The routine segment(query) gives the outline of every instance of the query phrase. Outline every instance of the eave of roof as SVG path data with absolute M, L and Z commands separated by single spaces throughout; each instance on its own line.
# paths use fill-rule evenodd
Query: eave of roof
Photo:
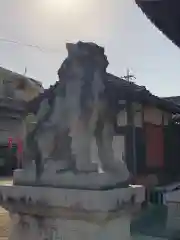
M 164 97 L 163 99 L 170 101 L 171 101 L 176 104 L 180 106 L 180 96 L 174 96 L 170 97 Z
M 14 79 L 23 79 L 28 82 L 31 86 L 34 84 L 42 88 L 43 89 L 42 83 L 41 82 L 36 80 L 32 78 L 30 78 L 24 75 L 20 74 L 16 72 L 14 72 L 8 69 L 1 67 L 0 68 L 0 73 L 2 72 L 8 75 L 9 76 L 13 76 Z
M 107 87 L 111 90 L 109 90 L 110 93 L 111 91 L 113 96 L 119 96 L 116 98 L 121 99 L 129 99 L 129 100 L 150 105 L 155 106 L 160 109 L 173 113 L 180 113 L 180 106 L 179 106 L 175 103 L 166 99 L 164 99 L 154 95 L 148 90 L 144 86 L 140 86 L 132 82 L 129 82 L 122 79 L 118 77 L 108 73 L 108 75 L 109 83 Z
M 135 0 L 137 4 L 146 15 L 157 28 L 162 32 L 175 44 L 179 47 L 180 47 L 180 0 Z
M 164 99 L 158 97 L 149 92 L 144 86 L 140 86 L 132 82 L 129 82 L 111 74 L 107 73 L 108 81 L 106 87 L 107 94 L 112 104 L 116 102 L 121 99 L 125 99 L 127 100 L 139 102 L 145 104 L 151 105 L 168 112 L 174 113 L 180 113 L 180 107 L 176 104 L 171 101 Z M 56 83 L 46 90 L 36 98 L 29 102 L 27 108 L 29 112 L 33 112 L 36 113 L 40 105 L 41 101 L 45 98 L 52 99 L 54 94 L 53 93 L 57 86 L 61 82 L 56 82 Z

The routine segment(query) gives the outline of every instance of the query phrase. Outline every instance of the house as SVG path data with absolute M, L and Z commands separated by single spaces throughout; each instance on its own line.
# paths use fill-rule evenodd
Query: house
M 26 111 L 26 106 L 24 101 L 20 100 L 15 100 L 12 98 L 2 98 L 1 96 L 0 101 L 0 174 L 8 174 L 12 172 L 12 169 L 17 167 L 17 157 L 16 153 L 17 147 L 17 141 L 22 140 L 25 138 L 26 134 L 26 127 L 24 119 L 25 119 Z M 8 142 L 11 137 L 12 141 L 12 148 L 11 151 L 8 147 Z
M 179 21 L 179 17 L 180 1 L 178 0 L 168 1 L 170 0 L 134 0 L 137 4 L 145 14 L 150 21 L 164 34 L 177 46 L 180 47 L 180 36 Z M 175 168 L 179 166 L 179 155 L 180 153 L 178 149 L 179 145 L 180 135 L 179 127 L 180 119 L 179 115 L 174 115 L 173 113 L 172 120 L 172 125 L 167 128 L 166 135 L 167 145 L 166 157 L 172 163 L 168 166 L 171 167 L 172 172 L 175 173 Z M 161 99 L 168 101 L 177 105 L 179 105 L 180 98 L 177 95 L 176 97 L 172 97 Z M 173 163 L 174 166 L 172 170 Z M 177 169 L 175 174 L 177 174 Z M 169 141 L 169 148 L 168 146 Z
M 180 137 L 176 138 L 177 132 L 176 126 L 172 125 L 172 115 L 176 115 L 179 114 L 180 110 L 179 106 L 172 102 L 153 95 L 144 87 L 139 86 L 133 83 L 124 81 L 112 75 L 109 75 L 111 89 L 110 91 L 116 99 L 113 103 L 118 102 L 117 109 L 117 116 L 115 124 L 116 135 L 121 136 L 121 151 L 130 171 L 135 177 L 137 182 L 146 185 L 156 185 L 161 184 L 167 181 L 171 182 L 176 175 L 175 173 L 177 169 L 178 157 L 172 158 L 175 148 L 175 152 L 180 151 L 178 145 L 174 144 L 174 148 L 170 146 L 170 142 L 173 143 L 180 143 Z
M 29 101 L 36 97 L 41 93 L 44 91 L 42 84 L 42 83 L 31 78 L 29 78 L 25 76 L 11 71 L 4 68 L 0 67 L 0 96 L 2 96 L 13 97 L 11 98 L 27 101 Z
M 38 96 L 38 95 L 44 91 L 41 83 L 34 80 L 0 67 L 0 174 L 11 173 L 12 169 L 16 167 L 17 163 L 17 158 L 16 154 L 17 150 L 17 141 L 23 141 L 26 135 L 26 106 L 27 102 Z M 10 137 L 12 140 L 12 152 L 8 147 L 8 140 Z
M 172 174 L 168 172 L 167 164 L 173 160 L 171 159 L 167 159 L 166 148 L 167 142 L 166 138 L 169 139 L 169 135 L 167 134 L 172 118 L 172 114 L 180 114 L 180 107 L 172 102 L 158 97 L 151 94 L 146 88 L 127 81 L 108 73 L 108 82 L 106 86 L 106 91 L 111 107 L 115 113 L 114 125 L 115 133 L 113 144 L 114 151 L 116 156 L 127 163 L 128 168 L 134 177 L 135 181 L 139 183 L 150 184 L 159 184 L 159 177 L 163 178 L 167 169 L 166 174 L 170 174 L 170 180 Z M 57 83 L 46 90 L 36 98 L 28 103 L 28 111 L 35 114 L 39 107 L 40 103 L 44 98 L 48 98 L 50 105 L 53 98 L 53 91 L 56 89 Z M 167 175 L 164 179 L 167 179 Z
M 176 185 L 170 190 L 163 192 L 160 189 L 161 194 L 157 195 L 163 195 L 163 199 L 165 202 L 166 206 L 161 205 L 162 206 L 156 206 L 156 213 L 165 207 L 166 209 L 163 213 L 163 218 L 157 221 L 157 220 L 161 214 L 159 214 L 153 217 L 151 223 L 150 221 L 146 222 L 149 216 L 140 217 L 140 224 L 136 229 L 136 233 L 140 234 L 142 230 L 146 228 L 146 230 L 143 234 L 143 239 L 146 239 L 148 235 L 148 239 L 179 239 L 179 212 L 180 196 L 179 187 L 180 183 L 179 178 L 179 159 L 180 153 L 179 149 L 180 137 L 180 115 L 173 113 L 172 118 L 167 127 L 165 128 L 164 141 L 166 151 L 165 152 L 166 166 L 163 173 L 166 173 L 166 181 L 167 179 L 167 173 L 171 174 L 170 180 L 175 182 L 177 179 Z M 180 2 L 179 0 L 135 0 L 138 5 L 146 15 L 158 29 L 168 37 L 176 46 L 180 47 L 180 30 L 179 26 L 180 20 L 179 16 Z M 163 100 L 168 101 L 175 104 L 179 107 L 180 101 L 180 97 L 176 96 L 162 99 Z
M 172 97 L 168 97 L 162 98 L 167 100 L 170 101 L 171 101 L 178 105 L 180 105 L 180 96 L 170 96 Z

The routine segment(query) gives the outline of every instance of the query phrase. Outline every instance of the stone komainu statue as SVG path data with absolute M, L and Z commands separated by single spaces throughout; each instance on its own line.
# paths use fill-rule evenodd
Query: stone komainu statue
M 109 172 L 113 174 L 121 174 L 123 166 L 121 162 L 114 158 L 114 154 L 112 146 L 114 131 L 113 119 L 114 115 L 105 93 L 105 87 L 108 80 L 106 69 L 108 65 L 107 58 L 104 53 L 104 49 L 93 43 L 87 43 L 79 42 L 76 44 L 67 44 L 68 57 L 64 61 L 58 72 L 59 77 L 59 81 L 53 89 L 50 97 L 43 100 L 37 115 L 38 121 L 35 128 L 27 137 L 27 141 L 26 152 L 27 162 L 35 160 L 36 164 L 37 176 L 41 176 L 44 170 L 44 167 L 47 161 L 59 164 L 59 171 L 90 172 L 98 171 L 97 163 L 100 163 L 104 172 Z

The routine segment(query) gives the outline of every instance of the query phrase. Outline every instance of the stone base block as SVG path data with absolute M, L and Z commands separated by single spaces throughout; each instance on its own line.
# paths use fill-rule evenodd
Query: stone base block
M 168 210 L 167 221 L 166 226 L 168 230 L 179 231 L 180 231 L 180 191 L 177 187 L 177 190 L 171 191 L 169 191 L 164 194 L 165 202 L 166 205 Z
M 130 229 L 130 224 L 131 214 L 132 214 L 139 210 L 139 206 L 144 200 L 144 188 L 140 186 L 130 186 L 126 188 L 104 191 L 62 189 L 56 188 L 21 186 L 0 186 L 0 204 L 9 211 L 12 221 L 12 228 L 9 240 L 60 240 L 82 240 L 86 239 L 91 240 L 102 239 L 123 240 L 127 240 L 131 238 Z
M 91 240 L 127 240 L 131 239 L 130 228 L 130 220 L 129 216 L 122 215 L 113 219 L 107 219 L 100 222 L 96 222 L 96 219 L 92 219 L 88 221 L 83 219 L 79 220 L 71 220 L 54 218 L 50 218 L 42 219 L 37 217 L 33 217 L 26 215 L 13 215 L 12 218 L 13 224 L 13 228 L 9 240 L 70 240 L 86 240 L 84 239 Z
M 100 190 L 98 189 L 105 190 L 111 188 L 117 188 L 121 187 L 128 186 L 128 175 L 123 176 L 123 174 L 121 175 L 116 175 L 108 173 L 97 173 L 99 172 L 82 173 L 82 172 L 77 174 L 72 172 L 73 171 L 67 171 L 59 173 L 48 171 L 50 172 L 44 172 L 41 176 L 37 183 L 36 178 L 35 169 L 34 171 L 20 170 L 16 170 L 14 173 L 14 184 L 17 185 L 38 186 L 36 185 L 43 186 L 58 187 L 62 188 L 66 188 L 73 189 L 71 188 L 80 189 L 88 189 L 90 190 L 95 189 Z

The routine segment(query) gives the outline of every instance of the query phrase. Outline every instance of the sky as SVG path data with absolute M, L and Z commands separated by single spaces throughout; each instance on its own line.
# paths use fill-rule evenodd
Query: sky
M 153 93 L 159 96 L 165 96 L 180 95 L 180 81 L 178 78 L 180 71 L 178 62 L 180 62 L 180 50 L 157 29 L 150 22 L 136 5 L 133 0 L 0 0 L 0 66 L 23 74 L 27 67 L 26 75 L 42 82 L 46 88 L 57 80 L 57 71 L 67 54 L 65 46 L 65 42 L 75 42 L 79 40 L 86 41 L 92 41 L 104 47 L 109 61 L 108 71 L 120 77 L 126 75 L 127 67 L 135 75 L 137 84 L 144 86 Z M 19 42 L 19 44 L 15 44 L 9 41 Z M 31 45 L 40 47 L 38 48 L 29 46 Z

